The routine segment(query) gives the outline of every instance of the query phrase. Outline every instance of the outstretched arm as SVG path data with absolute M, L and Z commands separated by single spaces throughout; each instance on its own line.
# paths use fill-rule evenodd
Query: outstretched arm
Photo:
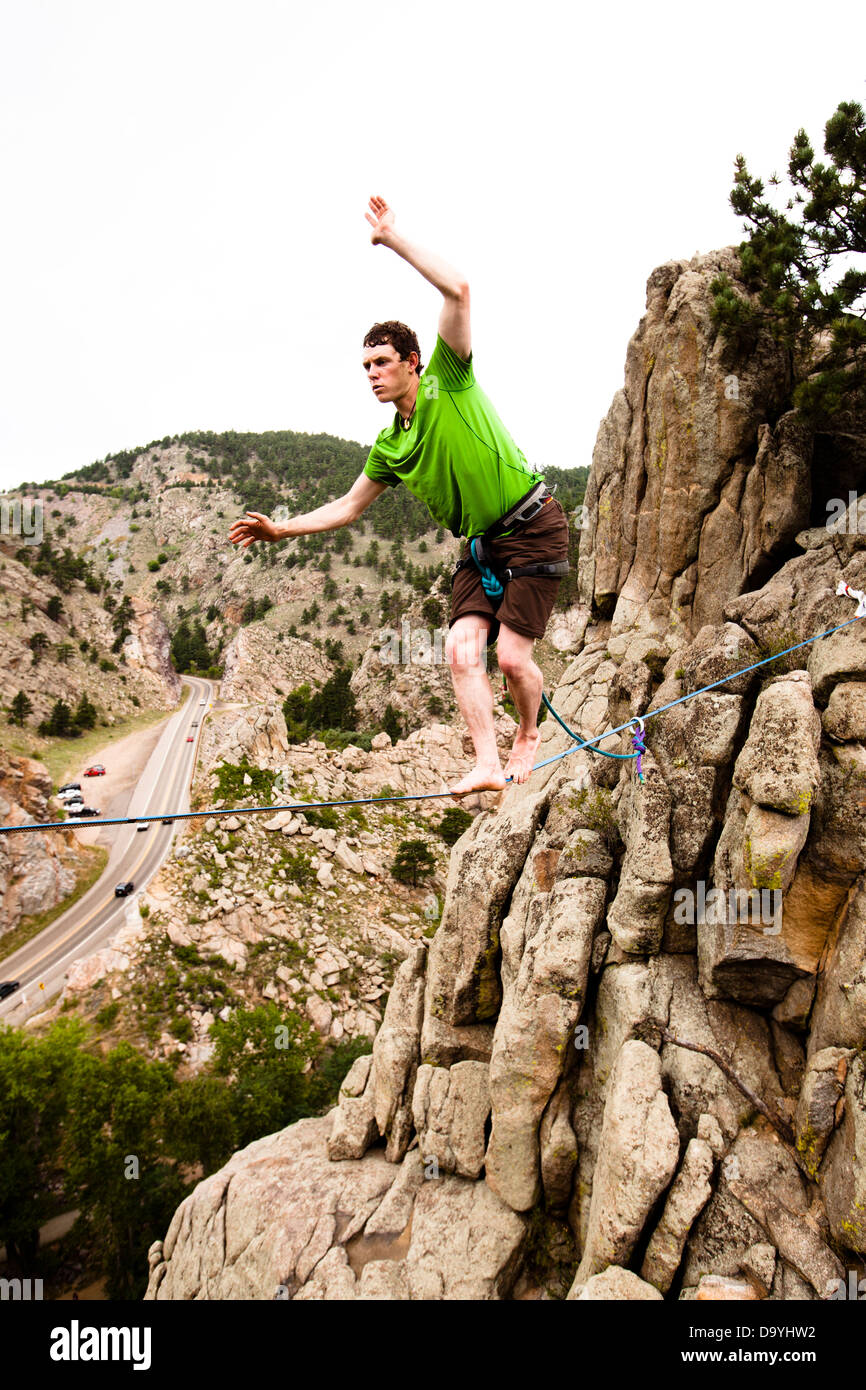
M 461 274 L 442 259 L 410 242 L 395 230 L 393 212 L 381 197 L 375 195 L 370 198 L 370 211 L 364 215 L 373 228 L 371 242 L 388 246 L 415 268 L 444 295 L 444 301 L 438 331 L 443 340 L 465 361 L 471 356 L 470 307 L 468 283 Z
M 234 545 L 241 544 L 246 551 L 252 543 L 259 541 L 272 543 L 306 534 L 339 528 L 355 521 L 361 514 L 385 489 L 387 485 L 370 478 L 363 472 L 356 480 L 349 492 L 312 512 L 280 522 L 273 521 L 262 514 L 249 512 L 234 522 L 228 536 Z

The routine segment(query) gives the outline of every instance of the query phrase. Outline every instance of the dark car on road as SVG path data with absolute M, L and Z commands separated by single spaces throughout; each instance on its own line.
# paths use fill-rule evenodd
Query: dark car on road
M 0 983 L 0 1000 L 4 999 L 15 991 L 20 988 L 20 981 L 4 981 Z
M 117 884 L 115 888 L 115 897 L 125 897 L 134 891 L 134 884 L 132 881 L 128 881 Z

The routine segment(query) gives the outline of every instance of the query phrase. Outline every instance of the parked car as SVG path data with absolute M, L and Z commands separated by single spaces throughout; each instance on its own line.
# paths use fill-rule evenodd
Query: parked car
M 68 814 L 77 818 L 90 817 L 97 817 L 101 815 L 101 810 L 98 808 L 94 808 L 83 804 L 73 803 L 67 807 Z
M 104 775 L 106 774 L 105 766 L 97 764 L 86 769 L 83 775 L 88 777 Z
M 83 802 L 83 796 L 80 790 L 68 790 L 70 791 L 60 792 L 56 795 L 60 801 L 67 805 L 74 803 L 78 801 Z
M 0 1000 L 4 999 L 21 987 L 19 981 L 4 981 L 0 983 Z
M 80 783 L 74 783 L 65 784 L 58 789 L 58 796 L 69 791 L 81 791 L 81 787 Z
M 118 883 L 115 888 L 115 897 L 124 897 L 132 893 L 134 889 L 134 883 L 130 881 Z
M 137 824 L 136 829 L 137 832 L 147 831 L 149 828 L 149 822 L 145 821 L 142 821 Z

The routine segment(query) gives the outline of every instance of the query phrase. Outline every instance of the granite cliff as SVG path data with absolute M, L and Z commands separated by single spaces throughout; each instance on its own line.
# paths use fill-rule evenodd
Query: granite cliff
M 866 1255 L 866 620 L 647 720 L 642 784 L 633 765 L 579 752 L 550 763 L 478 816 L 451 852 L 442 918 L 432 939 L 412 942 L 395 978 L 371 1054 L 353 1063 L 336 1109 L 253 1143 L 193 1190 L 152 1252 L 148 1299 L 527 1299 L 824 1298 Z M 793 363 L 770 339 L 746 361 L 732 361 L 710 327 L 708 283 L 721 268 L 736 278 L 734 250 L 660 266 L 648 279 L 646 312 L 627 349 L 625 380 L 599 430 L 587 495 L 572 657 L 551 698 L 564 720 L 587 738 L 614 729 L 855 615 L 838 582 L 866 590 L 866 509 L 847 497 L 865 475 L 866 422 L 840 418 L 836 433 L 811 434 L 788 407 Z M 539 758 L 565 751 L 571 740 L 548 718 Z M 843 526 L 826 526 L 834 498 L 849 500 Z M 703 910 L 714 888 L 726 912 Z M 630 751 L 623 734 L 603 746 Z

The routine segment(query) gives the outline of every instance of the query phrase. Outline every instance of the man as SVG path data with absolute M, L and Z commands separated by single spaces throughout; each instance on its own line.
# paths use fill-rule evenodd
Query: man
M 350 524 L 389 486 L 404 482 L 427 506 L 436 521 L 457 536 L 478 537 L 534 492 L 538 494 L 522 509 L 532 516 L 524 525 L 513 520 L 494 540 L 485 540 L 486 562 L 493 570 L 566 560 L 569 527 L 562 506 L 539 485 L 541 475 L 533 473 L 475 380 L 471 352 L 469 288 L 463 276 L 439 258 L 409 242 L 395 228 L 393 212 L 381 197 L 373 196 L 365 216 L 372 228 L 371 243 L 389 246 L 444 295 L 436 346 L 423 376 L 419 344 L 412 330 L 396 320 L 374 325 L 364 340 L 363 365 L 377 400 L 397 406 L 393 424 L 379 433 L 362 472 L 348 494 L 312 512 L 279 525 L 254 512 L 233 524 L 229 533 L 233 544 L 277 540 Z M 557 577 L 523 574 L 505 583 L 502 601 L 490 601 L 468 546 L 452 581 L 452 608 L 446 649 L 457 700 L 476 749 L 476 766 L 449 790 L 457 800 L 471 792 L 504 789 L 508 777 L 521 784 L 529 778 L 540 742 L 537 720 L 544 676 L 532 659 L 533 641 L 543 636 L 561 580 Z M 493 695 L 483 659 L 485 643 L 496 641 L 499 665 L 519 716 L 518 732 L 504 772 L 497 747 L 493 719 Z

